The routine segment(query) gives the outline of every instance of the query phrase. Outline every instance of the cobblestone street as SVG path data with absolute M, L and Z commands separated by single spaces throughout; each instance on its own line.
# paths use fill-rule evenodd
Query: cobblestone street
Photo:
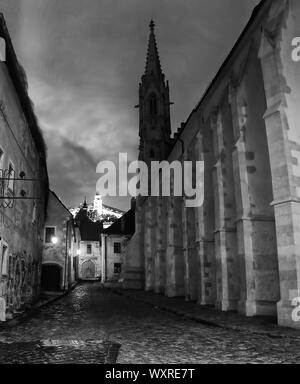
M 162 311 L 147 304 L 139 303 L 127 297 L 115 294 L 110 290 L 102 288 L 99 283 L 93 284 L 80 284 L 71 293 L 52 304 L 41 309 L 32 316 L 11 327 L 4 327 L 0 332 L 0 363 L 40 363 L 54 362 L 81 363 L 158 363 L 300 363 L 300 338 L 273 338 L 266 335 L 253 334 L 204 325 L 188 319 Z

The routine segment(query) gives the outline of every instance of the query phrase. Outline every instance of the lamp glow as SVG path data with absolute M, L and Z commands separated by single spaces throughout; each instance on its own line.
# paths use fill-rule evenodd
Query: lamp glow
M 58 238 L 56 237 L 52 237 L 51 240 L 52 244 L 57 244 L 58 242 Z

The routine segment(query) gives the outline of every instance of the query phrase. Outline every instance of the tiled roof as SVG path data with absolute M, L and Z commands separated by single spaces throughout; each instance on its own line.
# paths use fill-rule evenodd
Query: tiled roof
M 127 212 L 120 218 L 116 221 L 109 227 L 102 231 L 103 234 L 112 235 L 112 234 L 125 235 L 133 235 L 135 231 L 135 210 L 131 209 Z
M 75 218 L 75 222 L 76 222 L 79 228 L 82 242 L 83 241 L 99 241 L 101 232 L 102 232 L 103 226 L 101 222 L 93 222 L 87 215 L 87 214 L 86 210 L 82 209 L 81 208 Z

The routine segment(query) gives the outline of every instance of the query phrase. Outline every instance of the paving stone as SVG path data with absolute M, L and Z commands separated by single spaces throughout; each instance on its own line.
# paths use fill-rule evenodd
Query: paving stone
M 197 363 L 300 363 L 300 339 L 291 337 L 283 338 L 270 337 L 264 333 L 243 332 L 204 324 L 159 309 L 147 304 L 102 288 L 99 283 L 79 285 L 68 295 L 50 305 L 39 310 L 30 318 L 25 319 L 16 326 L 4 328 L 0 331 L 0 362 L 37 363 L 60 363 L 64 362 L 93 363 L 117 362 L 118 363 Z M 155 300 L 158 307 L 160 296 Z M 140 294 L 136 292 L 136 297 Z

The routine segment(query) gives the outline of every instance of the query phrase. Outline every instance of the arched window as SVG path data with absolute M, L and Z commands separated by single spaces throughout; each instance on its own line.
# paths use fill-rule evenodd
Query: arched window
M 150 158 L 154 158 L 155 156 L 154 150 L 152 148 L 150 151 Z
M 156 116 L 157 114 L 157 99 L 155 95 L 151 95 L 149 101 L 149 105 L 150 113 L 152 116 Z

